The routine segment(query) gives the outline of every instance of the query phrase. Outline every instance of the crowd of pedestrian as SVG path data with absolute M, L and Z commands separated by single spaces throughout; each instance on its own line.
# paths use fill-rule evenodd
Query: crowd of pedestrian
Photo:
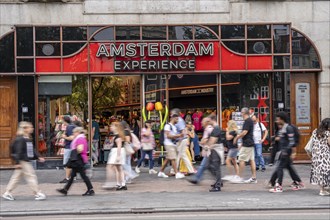
M 190 175 L 187 179 L 191 184 L 198 184 L 202 179 L 204 171 L 209 170 L 215 179 L 208 192 L 221 192 L 224 180 L 234 184 L 247 183 L 252 184 L 257 182 L 257 171 L 266 171 L 265 162 L 262 153 L 262 147 L 269 135 L 265 125 L 261 123 L 256 114 L 251 114 L 248 108 L 242 108 L 241 113 L 244 120 L 241 132 L 233 119 L 228 121 L 226 132 L 222 133 L 216 115 L 212 114 L 202 119 L 203 135 L 199 142 L 194 126 L 190 123 L 186 123 L 180 115 L 180 109 L 173 109 L 170 113 L 169 121 L 160 132 L 164 136 L 161 144 L 165 147 L 166 155 L 158 173 L 154 168 L 154 154 L 156 143 L 152 129 L 154 121 L 146 120 L 141 130 L 135 122 L 131 128 L 125 121 L 112 123 L 110 127 L 110 133 L 106 143 L 109 149 L 107 160 L 105 189 L 114 188 L 118 190 L 128 190 L 127 184 L 132 182 L 141 172 L 141 167 L 147 158 L 149 169 L 149 175 L 156 175 L 160 178 L 168 178 L 173 175 L 178 180 Z M 276 125 L 277 129 L 273 138 L 273 157 L 272 161 L 276 166 L 267 184 L 270 188 L 268 192 L 275 193 L 283 192 L 283 170 L 287 169 L 293 181 L 291 186 L 293 190 L 299 190 L 305 188 L 304 184 L 293 166 L 293 161 L 296 155 L 296 150 L 299 140 L 299 133 L 296 127 L 289 123 L 288 115 L 284 112 L 279 112 L 276 116 Z M 78 172 L 86 184 L 87 190 L 82 196 L 91 196 L 95 194 L 92 183 L 86 174 L 86 170 L 88 163 L 88 143 L 85 129 L 78 124 L 73 125 L 69 117 L 63 119 L 69 128 L 63 136 L 66 141 L 63 163 L 66 168 L 65 179 L 60 182 L 65 183 L 64 187 L 56 190 L 66 196 Z M 17 137 L 11 145 L 12 155 L 16 163 L 16 168 L 2 197 L 8 200 L 14 200 L 12 193 L 22 175 L 24 176 L 34 193 L 36 200 L 42 200 L 47 197 L 39 191 L 36 175 L 29 160 L 37 159 L 44 161 L 35 150 L 31 137 L 33 130 L 32 124 L 27 122 L 21 122 L 18 127 Z M 326 118 L 321 123 L 319 127 L 313 131 L 311 139 L 311 155 L 312 165 L 310 183 L 320 185 L 320 196 L 329 196 L 330 178 L 330 119 Z M 92 141 L 94 148 L 99 148 L 99 127 L 93 122 Z M 197 171 L 194 166 L 196 153 L 195 148 L 203 158 Z M 137 151 L 141 152 L 135 168 L 131 167 L 132 157 Z M 249 178 L 244 179 L 244 172 L 247 162 L 252 170 Z M 225 162 L 229 175 L 222 177 L 221 172 L 221 166 Z M 97 163 L 97 156 L 92 152 L 93 162 Z M 227 157 L 224 161 L 224 143 L 227 151 Z

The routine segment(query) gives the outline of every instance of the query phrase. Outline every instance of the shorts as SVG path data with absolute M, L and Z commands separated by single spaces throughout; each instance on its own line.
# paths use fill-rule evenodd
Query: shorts
M 239 161 L 243 161 L 247 162 L 250 161 L 254 161 L 255 159 L 255 153 L 254 146 L 252 147 L 243 147 L 245 146 L 241 147 L 240 151 L 239 152 Z
M 63 165 L 65 166 L 67 163 L 70 157 L 71 151 L 71 149 L 64 149 L 63 160 Z
M 177 150 L 175 145 L 165 145 L 166 155 L 166 159 L 173 160 L 177 158 Z
M 236 148 L 231 148 L 230 150 L 229 148 L 228 155 L 227 154 L 228 158 L 233 158 L 237 159 L 238 151 L 238 149 Z

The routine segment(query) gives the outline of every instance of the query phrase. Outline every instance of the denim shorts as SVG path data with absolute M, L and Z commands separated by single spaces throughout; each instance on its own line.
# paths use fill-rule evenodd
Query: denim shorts
M 237 159 L 238 151 L 238 149 L 236 148 L 231 148 L 231 150 L 230 148 L 227 156 L 230 158 L 234 158 Z
M 70 157 L 71 151 L 71 149 L 64 149 L 63 160 L 63 165 L 65 166 L 67 163 Z

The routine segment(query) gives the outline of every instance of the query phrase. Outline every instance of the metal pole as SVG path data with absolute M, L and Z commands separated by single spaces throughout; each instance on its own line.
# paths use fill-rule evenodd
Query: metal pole
M 89 153 L 91 169 L 93 168 L 92 155 L 92 139 L 91 141 L 92 133 L 92 80 L 91 75 L 88 75 L 88 80 L 87 78 L 88 84 L 88 135 Z

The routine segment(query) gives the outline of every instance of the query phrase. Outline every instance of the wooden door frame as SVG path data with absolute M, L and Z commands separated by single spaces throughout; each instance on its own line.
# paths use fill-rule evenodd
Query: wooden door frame
M 300 132 L 300 142 L 297 148 L 297 155 L 296 160 L 310 160 L 305 151 L 304 147 L 308 141 L 314 129 L 318 127 L 319 119 L 319 105 L 318 96 L 318 92 L 317 73 L 291 73 L 290 82 L 290 90 L 291 94 L 290 95 L 291 123 L 297 126 Z M 310 113 L 311 121 L 309 124 L 303 123 L 297 124 L 296 119 L 296 89 L 295 87 L 296 83 L 310 83 Z

